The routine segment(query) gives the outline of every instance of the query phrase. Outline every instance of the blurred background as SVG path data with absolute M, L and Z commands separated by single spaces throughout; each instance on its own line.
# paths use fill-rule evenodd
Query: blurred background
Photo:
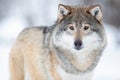
M 94 78 L 93 76 L 93 80 L 120 80 L 120 12 L 120 0 L 0 0 L 0 80 L 10 80 L 9 72 L 9 68 L 8 61 L 9 63 L 8 57 L 9 59 L 9 53 L 12 46 L 17 36 L 21 31 L 22 30 L 27 27 L 33 26 L 46 25 L 48 26 L 53 25 L 57 18 L 57 14 L 58 4 L 61 3 L 69 5 L 75 5 L 82 4 L 86 5 L 99 4 L 102 6 L 103 14 L 103 18 L 104 26 L 106 30 L 108 42 L 107 46 L 100 61 L 100 62 L 96 68 Z

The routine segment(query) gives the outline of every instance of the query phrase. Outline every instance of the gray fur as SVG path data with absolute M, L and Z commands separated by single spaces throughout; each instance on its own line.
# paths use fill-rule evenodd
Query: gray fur
M 104 44 L 102 43 L 106 40 L 104 39 L 105 37 L 105 33 L 102 23 L 101 23 L 92 16 L 88 14 L 84 14 L 84 10 L 82 8 L 78 9 L 77 10 L 74 14 L 71 14 L 71 16 L 65 17 L 60 23 L 56 22 L 57 23 L 53 26 L 51 28 L 49 32 L 50 33 L 49 36 L 53 36 L 51 35 L 55 32 L 53 31 L 57 29 L 57 32 L 55 34 L 57 38 L 57 36 L 61 36 L 61 35 L 65 30 L 66 32 L 67 26 L 68 25 L 71 23 L 75 23 L 77 29 L 81 29 L 82 25 L 82 23 L 86 23 L 90 24 L 91 28 L 91 32 L 88 34 L 91 35 L 91 33 L 95 33 L 98 34 L 101 39 L 99 42 L 104 45 L 104 46 L 101 47 L 101 48 L 94 50 L 93 51 L 90 56 L 95 55 L 96 55 L 96 57 L 94 61 L 90 67 L 84 71 L 82 71 L 76 68 L 64 54 L 64 50 L 63 52 L 59 47 L 55 47 L 57 46 L 53 44 L 56 51 L 55 51 L 58 56 L 58 57 L 62 63 L 62 67 L 66 72 L 71 73 L 77 74 L 78 73 L 84 73 L 92 71 L 96 66 L 97 65 L 101 55 L 102 55 L 102 52 L 104 48 L 106 44 Z M 47 39 L 49 40 L 48 42 L 51 40 Z

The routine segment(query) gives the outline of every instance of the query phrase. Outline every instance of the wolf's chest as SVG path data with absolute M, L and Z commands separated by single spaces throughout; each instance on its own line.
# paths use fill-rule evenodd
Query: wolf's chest
M 82 74 L 83 73 L 79 74 L 81 73 L 77 74 L 69 73 L 65 71 L 59 66 L 56 67 L 58 73 L 62 80 L 91 80 L 89 79 L 93 76 L 92 75 L 91 73 L 88 73 Z

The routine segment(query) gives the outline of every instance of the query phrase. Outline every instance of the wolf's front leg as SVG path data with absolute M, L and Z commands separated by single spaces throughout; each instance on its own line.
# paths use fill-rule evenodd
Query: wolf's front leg
M 25 79 L 34 80 L 46 80 L 46 75 L 44 74 L 46 74 L 44 70 L 43 65 L 40 61 L 40 59 L 37 55 L 29 54 L 31 55 L 27 54 L 29 55 L 25 55 L 25 74 L 28 74 L 26 76 L 27 78 Z
M 24 80 L 24 73 L 23 62 L 22 58 L 15 55 L 13 54 L 15 53 L 11 53 L 10 57 L 9 61 L 10 59 L 9 64 L 10 62 L 10 80 Z

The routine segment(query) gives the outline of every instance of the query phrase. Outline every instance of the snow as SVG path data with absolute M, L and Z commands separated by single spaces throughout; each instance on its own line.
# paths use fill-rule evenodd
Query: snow
M 9 48 L 11 47 L 5 46 L 1 46 L 0 44 L 0 80 L 9 80 L 9 68 L 8 63 L 9 59 L 8 61 L 9 57 L 9 53 L 8 55 L 9 51 Z
M 20 15 L 18 15 L 9 17 L 8 18 L 3 20 L 0 25 L 1 27 L 0 31 L 0 35 L 1 37 L 10 39 L 11 38 L 15 38 L 18 34 L 23 28 L 25 26 L 26 26 L 23 20 L 23 18 L 22 20 Z M 7 26 L 7 30 L 6 28 Z M 19 17 L 18 18 L 18 16 L 19 16 Z M 15 35 L 15 33 L 16 33 L 16 34 Z

